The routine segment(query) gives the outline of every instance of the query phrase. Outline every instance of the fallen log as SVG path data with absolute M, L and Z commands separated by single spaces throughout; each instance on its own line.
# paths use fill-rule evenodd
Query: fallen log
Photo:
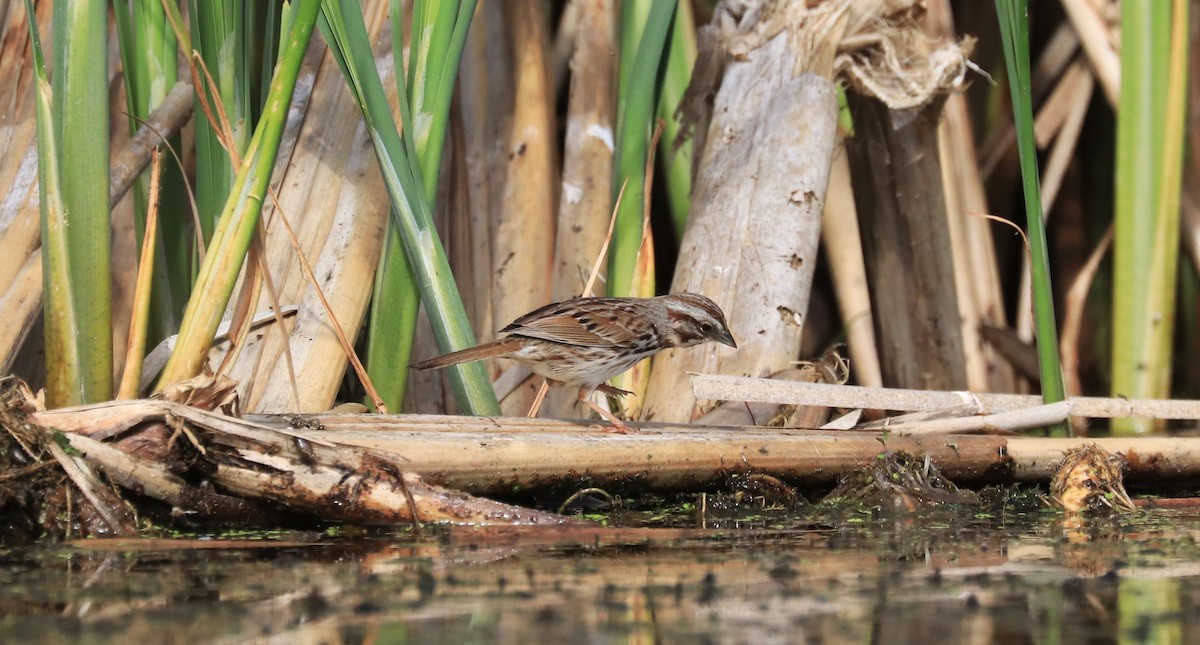
M 1200 438 L 1141 437 L 1137 438 L 1063 439 L 978 435 L 900 436 L 876 432 L 789 430 L 770 428 L 699 428 L 683 425 L 636 424 L 640 434 L 614 435 L 598 432 L 585 422 L 471 418 L 397 416 L 362 426 L 362 418 L 320 418 L 326 441 L 367 447 L 382 452 L 404 455 L 406 467 L 425 476 L 429 481 L 479 494 L 492 494 L 550 486 L 630 486 L 667 490 L 692 490 L 719 482 L 734 472 L 765 472 L 802 484 L 829 484 L 871 462 L 883 451 L 900 451 L 929 456 L 948 478 L 959 483 L 1047 482 L 1066 451 L 1092 442 L 1111 452 L 1124 454 L 1129 462 L 1128 482 L 1149 483 L 1158 478 L 1200 477 Z
M 615 489 L 696 490 L 722 481 L 732 473 L 766 472 L 796 483 L 826 485 L 867 464 L 886 450 L 929 456 L 949 479 L 961 483 L 1048 481 L 1065 451 L 1090 442 L 1124 456 L 1129 465 L 1128 482 L 1147 483 L 1157 478 L 1200 477 L 1200 438 L 1149 437 L 1096 439 L 1055 439 L 990 435 L 901 436 L 878 432 L 722 427 L 635 423 L 638 433 L 615 436 L 586 421 L 418 415 L 270 415 L 238 419 L 162 401 L 128 401 L 30 414 L 31 422 L 101 438 L 147 422 L 173 417 L 185 420 L 203 442 L 236 450 L 244 458 L 250 443 L 261 446 L 257 467 L 260 473 L 287 466 L 300 474 L 314 455 L 335 464 L 351 475 L 371 469 L 418 474 L 426 482 L 476 494 L 494 495 L 533 490 L 565 491 L 588 485 Z M 218 471 L 219 483 L 232 491 L 254 490 L 245 480 Z M 395 495 L 389 503 L 400 504 L 402 499 Z

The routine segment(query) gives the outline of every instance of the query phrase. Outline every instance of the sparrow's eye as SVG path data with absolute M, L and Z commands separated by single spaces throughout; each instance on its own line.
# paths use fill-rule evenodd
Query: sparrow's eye
M 706 322 L 700 323 L 700 329 L 702 333 L 707 334 L 711 332 L 713 328 L 712 324 Z

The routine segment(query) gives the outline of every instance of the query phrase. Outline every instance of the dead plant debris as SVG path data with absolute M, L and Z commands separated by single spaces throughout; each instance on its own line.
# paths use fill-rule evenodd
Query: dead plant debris
M 20 379 L 12 377 L 0 378 L 0 528 L 6 544 L 21 544 L 48 537 L 58 539 L 111 534 L 105 518 L 73 484 L 53 453 L 57 452 L 69 459 L 74 455 L 61 434 L 41 431 L 27 422 L 27 414 L 41 405 Z
M 1112 454 L 1095 444 L 1086 444 L 1067 451 L 1056 469 L 1050 485 L 1050 502 L 1069 513 L 1106 512 L 1135 511 L 1135 505 L 1123 487 L 1123 476 L 1126 465 L 1125 458 L 1118 454 Z
M 960 489 L 943 475 L 928 456 L 923 457 L 901 452 L 888 451 L 879 454 L 873 463 L 843 478 L 837 487 L 827 496 L 826 500 L 838 499 L 861 502 L 869 505 L 908 511 L 939 504 L 979 504 L 980 500 L 974 492 Z
M 108 403 L 44 412 L 26 387 L 16 379 L 6 380 L 0 396 L 5 456 L 0 465 L 0 479 L 21 479 L 22 486 L 5 486 L 0 493 L 0 513 L 16 507 L 30 535 L 64 538 L 80 535 L 125 535 L 137 533 L 137 520 L 128 511 L 154 499 L 171 509 L 160 516 L 192 526 L 204 521 L 262 526 L 277 525 L 289 518 L 308 517 L 358 524 L 399 524 L 446 521 L 464 523 L 558 524 L 571 522 L 562 516 L 491 501 L 428 484 L 405 468 L 403 457 L 324 441 L 314 428 L 272 428 L 223 414 L 237 411 L 230 380 L 205 376 L 173 390 L 172 398 Z M 61 515 L 45 512 L 49 497 L 36 494 L 39 489 L 63 490 L 65 510 L 91 508 L 101 521 L 85 523 L 82 509 L 66 529 L 36 522 L 36 518 Z M 92 473 L 107 475 L 107 483 Z

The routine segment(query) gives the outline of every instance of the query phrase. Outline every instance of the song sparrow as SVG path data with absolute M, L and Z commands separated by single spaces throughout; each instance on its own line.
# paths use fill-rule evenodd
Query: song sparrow
M 523 363 L 552 383 L 579 386 L 579 399 L 623 432 L 629 429 L 623 422 L 586 398 L 596 389 L 619 397 L 631 393 L 605 384 L 607 380 L 625 371 L 641 360 L 667 348 L 691 346 L 711 340 L 737 348 L 720 308 L 706 297 L 688 292 L 649 298 L 577 298 L 544 306 L 519 318 L 500 331 L 505 337 L 495 341 L 444 355 L 412 365 L 419 370 L 433 369 L 486 358 L 504 357 Z

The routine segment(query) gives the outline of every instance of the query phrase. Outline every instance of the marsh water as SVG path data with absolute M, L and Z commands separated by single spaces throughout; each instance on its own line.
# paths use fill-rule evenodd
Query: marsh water
M 960 508 L 897 514 L 855 509 L 824 516 L 810 511 L 761 512 L 752 517 L 607 518 L 619 527 L 447 528 L 359 531 L 346 529 L 135 540 L 87 540 L 0 549 L 0 641 L 7 643 L 813 643 L 1200 643 L 1200 510 L 1152 510 L 1116 518 L 1077 520 L 1041 508 L 1017 512 Z

